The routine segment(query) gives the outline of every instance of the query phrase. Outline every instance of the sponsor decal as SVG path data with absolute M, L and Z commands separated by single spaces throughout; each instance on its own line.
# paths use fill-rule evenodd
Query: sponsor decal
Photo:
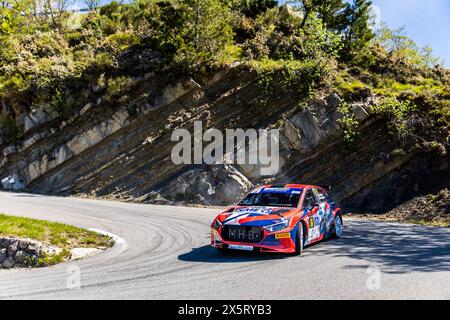
M 264 191 L 269 193 L 270 192 L 279 192 L 286 193 L 291 189 L 283 188 L 265 188 Z
M 285 239 L 290 238 L 290 233 L 278 233 L 280 234 L 275 234 L 275 238 L 278 239 Z
M 238 245 L 231 245 L 231 243 L 228 247 L 229 249 L 236 250 L 253 251 L 254 246 Z
M 310 217 L 309 220 L 309 226 L 310 228 L 314 228 L 315 224 L 315 220 L 314 217 Z
M 319 238 L 321 233 L 320 232 L 320 227 L 313 227 L 315 228 L 311 228 L 309 231 L 308 241 L 309 241 Z

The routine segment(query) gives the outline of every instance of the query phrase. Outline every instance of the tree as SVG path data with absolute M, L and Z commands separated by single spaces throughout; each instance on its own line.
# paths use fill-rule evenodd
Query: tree
M 415 41 L 409 38 L 406 34 L 405 28 L 404 26 L 397 29 L 390 29 L 385 23 L 377 31 L 374 43 L 383 47 L 386 51 L 393 62 L 397 63 L 401 61 L 409 63 L 413 65 L 421 67 L 422 66 L 431 68 L 443 64 L 443 61 L 433 55 L 433 50 L 428 46 L 421 48 L 417 45 Z
M 301 0 L 299 1 L 289 1 L 287 2 L 299 8 L 303 13 L 303 19 L 300 28 L 304 28 L 311 14 L 316 13 L 321 20 L 328 29 L 335 31 L 341 31 L 343 23 L 346 22 L 343 15 L 346 7 L 343 0 Z
M 344 56 L 348 58 L 352 57 L 365 50 L 368 46 L 370 42 L 375 36 L 375 35 L 370 26 L 371 14 L 371 6 L 372 4 L 370 0 L 353 0 L 353 2 L 347 4 L 345 16 L 347 17 L 346 29 L 344 31 Z
M 186 0 L 181 3 L 184 10 L 184 25 L 182 31 L 182 36 L 184 44 L 180 51 L 182 58 L 193 64 L 199 64 L 212 58 L 228 45 L 232 43 L 233 33 L 230 21 L 231 17 L 229 8 L 220 0 Z
M 62 32 L 64 22 L 67 17 L 67 11 L 70 6 L 73 5 L 75 0 L 44 0 L 42 7 L 43 11 L 50 17 L 52 24 L 54 30 Z
M 266 11 L 268 9 L 273 8 L 278 5 L 278 0 L 232 0 L 231 5 L 232 9 L 238 11 L 242 13 L 246 16 L 251 18 L 255 18 L 259 14 Z
M 97 10 L 101 2 L 101 0 L 83 0 L 84 3 L 90 11 L 94 11 Z

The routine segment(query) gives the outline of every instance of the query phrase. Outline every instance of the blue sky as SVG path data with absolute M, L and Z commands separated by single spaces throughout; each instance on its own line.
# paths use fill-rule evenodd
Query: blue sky
M 387 23 L 389 27 L 396 29 L 405 25 L 408 36 L 417 42 L 420 47 L 427 45 L 433 48 L 435 55 L 445 60 L 447 67 L 450 67 L 450 0 L 372 0 L 373 4 L 379 9 L 375 10 L 380 13 L 381 20 Z M 81 0 L 75 0 L 77 7 L 84 7 Z M 111 0 L 102 0 L 102 3 L 107 3 Z M 280 4 L 285 0 L 279 0 Z
M 373 4 L 378 6 L 381 16 L 381 20 L 387 23 L 389 27 L 394 28 L 405 26 L 407 35 L 415 41 L 421 47 L 428 45 L 432 47 L 436 55 L 445 60 L 447 68 L 450 66 L 450 0 L 372 0 Z

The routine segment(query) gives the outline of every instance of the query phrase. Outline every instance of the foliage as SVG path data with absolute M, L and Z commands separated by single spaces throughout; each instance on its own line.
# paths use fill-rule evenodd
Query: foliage
M 395 63 L 407 63 L 417 67 L 425 67 L 432 68 L 443 63 L 439 58 L 435 57 L 431 48 L 427 46 L 423 48 L 419 48 L 415 42 L 406 35 L 405 27 L 392 30 L 385 25 L 377 30 L 376 38 L 374 40 L 377 44 L 382 46 L 388 54 L 391 60 Z
M 231 0 L 231 6 L 234 10 L 239 12 L 250 18 L 254 18 L 267 10 L 276 7 L 279 1 L 273 0 Z
M 354 144 L 359 136 L 358 130 L 359 124 L 354 115 L 349 104 L 345 103 L 340 103 L 339 110 L 342 116 L 339 120 L 338 118 L 338 123 L 342 126 L 344 133 L 343 139 L 346 146 L 350 151 L 354 146 Z
M 104 95 L 103 101 L 122 103 L 135 87 L 135 79 L 146 79 L 153 74 L 168 78 L 183 75 L 190 75 L 202 80 L 215 69 L 242 61 L 256 70 L 259 84 L 267 96 L 274 91 L 296 94 L 303 98 L 312 96 L 320 90 L 335 90 L 350 102 L 361 99 L 368 93 L 388 97 L 379 111 L 393 121 L 393 127 L 399 129 L 411 110 L 404 110 L 405 114 L 398 112 L 405 100 L 415 106 L 422 99 L 424 110 L 413 115 L 440 127 L 429 131 L 440 135 L 447 128 L 446 115 L 450 84 L 450 73 L 444 69 L 429 47 L 419 48 L 416 43 L 407 37 L 404 29 L 392 30 L 384 26 L 375 30 L 371 25 L 370 0 L 292 0 L 282 5 L 273 0 L 138 0 L 124 4 L 114 1 L 99 8 L 96 0 L 85 1 L 94 10 L 88 14 L 75 16 L 64 10 L 69 4 L 69 0 L 4 0 L 5 5 L 0 7 L 0 93 L 2 109 L 1 128 L 11 140 L 21 136 L 17 119 L 36 105 L 43 106 L 55 117 L 62 119 L 70 118 L 88 101 L 96 101 Z M 349 128 L 345 138 L 352 142 L 355 123 L 344 107 L 344 127 Z M 36 4 L 48 9 L 48 15 L 38 14 Z
M 5 113 L 1 114 L 0 115 L 0 125 L 1 131 L 5 136 L 8 140 L 13 141 L 20 136 L 20 130 L 15 120 L 9 114 Z

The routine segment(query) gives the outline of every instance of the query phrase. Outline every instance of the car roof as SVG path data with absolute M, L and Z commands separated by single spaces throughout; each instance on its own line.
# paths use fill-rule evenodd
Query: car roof
M 270 185 L 263 185 L 258 187 L 263 188 L 299 188 L 303 189 L 311 187 L 316 188 L 324 189 L 324 187 L 314 185 L 300 184 L 274 184 Z

